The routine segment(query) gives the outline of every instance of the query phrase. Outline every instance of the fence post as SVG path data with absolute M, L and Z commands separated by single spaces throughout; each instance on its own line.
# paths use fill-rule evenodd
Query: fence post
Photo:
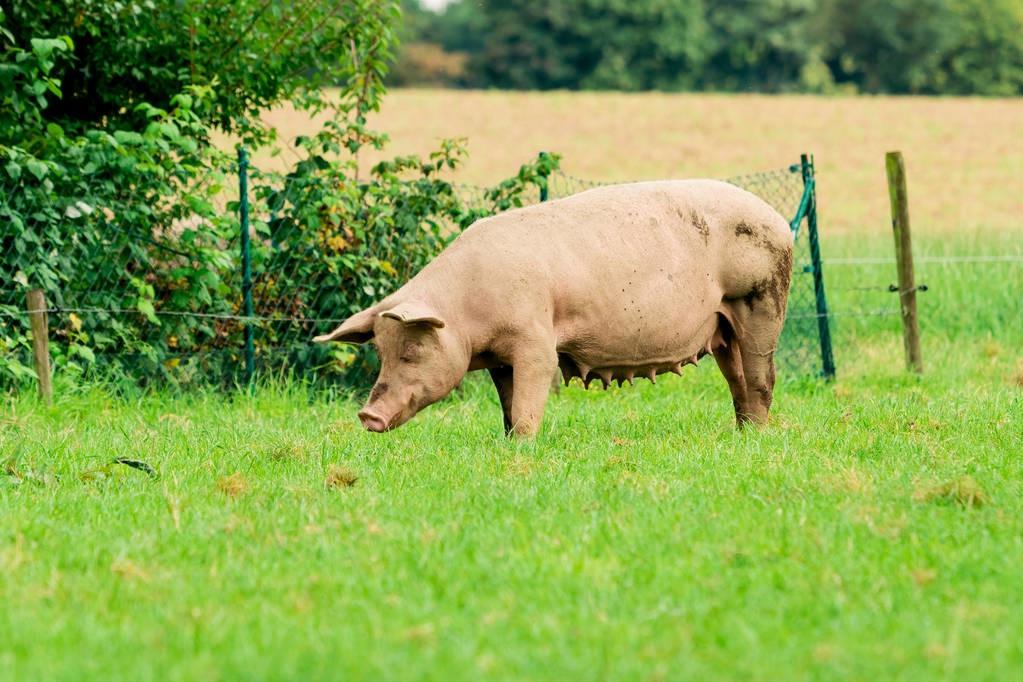
M 32 333 L 34 364 L 38 380 L 39 395 L 47 405 L 52 404 L 52 383 L 48 342 L 48 319 L 47 308 L 44 293 L 41 289 L 34 289 L 27 292 L 27 307 Z
M 916 295 L 915 277 L 912 250 L 907 186 L 904 159 L 900 151 L 886 153 L 886 165 L 898 275 L 898 285 L 907 368 L 916 373 L 922 373 L 923 369 Z
M 549 199 L 548 176 L 546 170 L 541 169 L 539 188 L 539 202 L 545 202 Z M 556 370 L 552 378 L 550 386 L 551 391 L 556 395 L 560 395 L 561 389 L 561 375 L 560 370 Z M 548 153 L 542 151 L 538 153 L 538 159 L 542 162 Z
M 821 354 L 822 372 L 825 379 L 832 380 L 835 376 L 835 367 L 830 329 L 828 309 L 824 285 L 818 230 L 816 184 L 814 161 L 812 156 L 803 153 L 801 157 L 801 165 L 804 187 L 809 187 L 810 195 L 810 203 L 807 213 L 808 236 L 813 272 L 817 320 Z
M 549 196 L 548 179 L 546 171 L 543 171 L 541 175 L 542 181 L 539 187 L 539 202 L 546 202 Z M 542 151 L 538 153 L 538 158 L 542 161 L 547 154 L 546 152 Z
M 254 374 L 254 350 L 252 321 L 253 311 L 251 265 L 251 251 L 247 181 L 248 159 L 247 150 L 243 147 L 238 147 L 238 154 L 240 238 L 242 263 L 242 286 L 244 313 L 247 319 L 244 323 L 244 351 L 245 367 L 244 378 L 247 385 L 251 384 Z

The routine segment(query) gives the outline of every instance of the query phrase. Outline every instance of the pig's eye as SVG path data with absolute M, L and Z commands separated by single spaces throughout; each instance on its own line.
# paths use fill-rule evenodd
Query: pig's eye
M 401 355 L 399 359 L 403 362 L 414 362 L 418 360 L 420 356 L 420 347 L 414 344 L 407 345 Z

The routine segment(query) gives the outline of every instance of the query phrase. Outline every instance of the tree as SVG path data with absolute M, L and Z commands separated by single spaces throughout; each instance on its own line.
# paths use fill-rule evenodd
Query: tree
M 710 33 L 710 54 L 705 66 L 698 75 L 699 84 L 705 89 L 735 91 L 764 91 L 773 92 L 801 89 L 805 69 L 816 58 L 817 46 L 812 30 L 812 19 L 820 4 L 819 0 L 717 0 L 708 6 L 707 17 Z
M 1023 6 L 1016 0 L 825 0 L 824 9 L 818 19 L 816 31 L 827 61 L 836 81 L 852 83 L 861 91 L 919 94 L 1017 94 L 1023 91 Z
M 946 92 L 961 94 L 979 94 L 1013 96 L 1023 93 L 1023 4 L 1016 0 L 951 0 L 950 6 L 953 19 L 953 37 L 943 60 L 943 66 L 946 72 Z
M 74 52 L 54 66 L 52 77 L 60 81 L 62 96 L 49 104 L 44 118 L 65 126 L 83 128 L 101 124 L 109 128 L 136 128 L 141 122 L 135 105 L 143 102 L 166 110 L 171 100 L 190 86 L 211 88 L 203 118 L 224 131 L 259 134 L 259 112 L 285 100 L 313 107 L 321 106 L 322 85 L 346 81 L 359 72 L 357 48 L 372 45 L 386 67 L 399 13 L 395 3 L 370 0 L 150 0 L 0 0 L 10 42 L 25 46 L 33 38 L 67 36 Z
M 463 85 L 525 89 L 580 88 L 629 90 L 828 91 L 835 89 L 887 93 L 1015 95 L 1023 91 L 1023 4 L 1017 0 L 647 0 L 552 0 L 543 3 L 526 0 L 456 0 L 440 14 L 419 10 L 414 21 L 419 51 L 437 66 L 454 51 L 471 55 L 466 77 L 446 79 Z
M 443 12 L 436 12 L 425 8 L 419 0 L 401 0 L 402 20 L 399 32 L 401 44 L 388 80 L 391 85 L 447 86 L 468 84 L 465 69 L 468 51 L 478 49 L 481 43 L 480 33 L 472 23 L 481 17 L 472 4 L 462 2 L 447 6 Z
M 706 58 L 707 32 L 701 0 L 553 0 L 539 4 L 528 0 L 484 0 L 482 5 L 486 20 L 487 36 L 482 52 L 475 56 L 472 69 L 486 84 L 496 87 L 549 89 L 564 88 L 640 90 L 658 89 L 674 90 L 692 87 Z
M 322 129 L 294 141 L 298 161 L 287 174 L 250 170 L 254 291 L 266 317 L 285 309 L 294 335 L 312 336 L 312 320 L 343 315 L 389 293 L 424 264 L 462 227 L 483 215 L 517 205 L 556 163 L 552 156 L 522 167 L 516 176 L 483 193 L 482 202 L 470 207 L 443 176 L 464 159 L 464 144 L 449 140 L 425 159 L 408 155 L 367 168 L 359 164 L 361 148 L 383 149 L 388 138 L 367 128 L 366 113 L 379 107 L 395 36 L 396 2 L 377 0 L 248 0 L 208 3 L 174 0 L 51 3 L 25 0 L 9 22 L 8 7 L 0 7 L 0 264 L 7 286 L 0 287 L 0 385 L 29 377 L 27 331 L 17 323 L 26 288 L 44 288 L 50 302 L 75 311 L 54 319 L 51 347 L 60 370 L 89 368 L 106 354 L 106 363 L 143 362 L 139 377 L 181 376 L 180 358 L 205 359 L 196 376 L 230 375 L 232 352 L 220 354 L 218 366 L 209 359 L 214 351 L 239 348 L 241 306 L 236 243 L 240 229 L 236 202 L 229 200 L 238 177 L 233 158 L 213 144 L 214 126 L 280 152 L 273 134 L 259 119 L 265 108 L 288 99 L 305 108 L 330 110 Z M 348 351 L 303 345 L 288 358 L 290 368 L 329 368 L 342 375 L 357 358 Z M 259 336 L 258 351 L 280 342 L 280 324 L 270 322 Z M 336 91 L 321 90 L 325 83 L 341 83 Z
M 940 88 L 942 58 L 953 36 L 953 29 L 947 9 L 948 0 L 830 0 L 818 23 L 819 34 L 827 54 L 827 62 L 837 82 L 852 82 L 859 90 L 871 92 L 928 93 Z

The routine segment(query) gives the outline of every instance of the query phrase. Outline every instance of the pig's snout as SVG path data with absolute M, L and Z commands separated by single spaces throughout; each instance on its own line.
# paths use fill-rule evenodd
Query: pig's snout
M 380 433 L 386 431 L 389 425 L 389 422 L 366 407 L 357 414 L 364 428 L 372 432 Z

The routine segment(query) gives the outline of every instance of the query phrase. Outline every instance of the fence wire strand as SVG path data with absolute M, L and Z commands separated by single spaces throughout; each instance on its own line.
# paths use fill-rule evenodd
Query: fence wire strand
M 193 378 L 207 374 L 215 380 L 237 380 L 240 374 L 243 328 L 252 324 L 257 342 L 257 363 L 260 371 L 321 373 L 337 349 L 310 343 L 325 325 L 343 323 L 347 311 L 345 293 L 336 273 L 325 272 L 299 282 L 293 276 L 315 245 L 300 225 L 276 226 L 272 237 L 256 229 L 252 230 L 252 275 L 254 315 L 244 315 L 239 246 L 238 193 L 228 184 L 209 213 L 202 216 L 184 211 L 176 222 L 145 231 L 127 229 L 111 218 L 97 242 L 70 235 L 66 244 L 42 244 L 44 251 L 60 248 L 77 251 L 78 262 L 116 263 L 118 267 L 97 267 L 76 273 L 58 273 L 55 283 L 46 289 L 52 337 L 69 349 L 87 349 L 97 362 L 118 365 L 126 373 L 148 382 L 152 371 L 171 378 L 186 365 L 194 367 Z M 778 351 L 779 374 L 793 376 L 818 373 L 820 365 L 820 346 L 813 263 L 806 229 L 797 229 L 787 320 Z M 734 177 L 728 181 L 757 195 L 798 226 L 805 221 L 799 213 L 804 197 L 804 183 L 799 164 L 788 168 Z M 213 253 L 228 263 L 224 281 L 202 301 L 174 296 L 177 266 L 207 260 Z M 24 342 L 29 332 L 22 287 L 6 287 L 0 295 L 0 316 Z M 547 196 L 553 200 L 607 184 L 556 171 L 546 178 Z M 452 182 L 452 189 L 468 209 L 493 210 L 487 189 L 473 185 Z M 1023 262 L 1023 255 L 976 255 L 957 257 L 923 256 L 917 262 L 940 264 L 960 263 Z M 889 317 L 901 314 L 896 307 L 830 311 L 828 318 Z M 270 225 L 275 213 L 260 197 L 249 202 L 253 224 Z M 827 258 L 825 266 L 890 265 L 893 258 Z M 150 326 L 144 340 L 122 318 L 142 316 Z M 237 167 L 225 167 L 204 183 L 237 179 Z M 867 295 L 890 291 L 888 284 L 844 288 Z M 290 183 L 286 174 L 251 172 L 263 182 Z M 27 341 L 16 349 L 27 365 L 30 361 Z M 158 301 L 147 294 L 147 287 L 163 292 Z M 379 254 L 380 260 L 389 260 L 393 254 Z M 539 189 L 530 201 L 540 200 Z

